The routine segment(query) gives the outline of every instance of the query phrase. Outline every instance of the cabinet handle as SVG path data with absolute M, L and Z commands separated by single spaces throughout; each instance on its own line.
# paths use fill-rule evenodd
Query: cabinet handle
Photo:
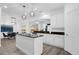
M 66 36 L 69 36 L 69 34 L 66 34 Z

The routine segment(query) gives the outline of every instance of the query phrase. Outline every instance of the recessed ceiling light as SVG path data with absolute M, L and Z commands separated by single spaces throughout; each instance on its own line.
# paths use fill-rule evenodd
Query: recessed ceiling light
M 7 8 L 7 6 L 2 6 L 5 8 Z
M 41 18 L 50 19 L 50 15 L 46 13 L 42 13 Z
M 34 10 L 38 10 L 38 8 L 34 8 Z

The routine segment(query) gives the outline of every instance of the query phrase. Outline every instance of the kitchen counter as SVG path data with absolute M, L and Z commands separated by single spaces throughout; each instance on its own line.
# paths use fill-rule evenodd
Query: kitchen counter
M 19 35 L 31 38 L 36 38 L 44 36 L 42 35 L 33 34 L 29 34 L 25 33 L 27 34 L 16 34 Z
M 63 32 L 54 31 L 52 32 L 51 33 L 51 34 L 62 35 L 66 34 Z M 34 31 L 35 33 L 39 33 L 50 34 L 48 30 L 47 32 L 45 31 Z

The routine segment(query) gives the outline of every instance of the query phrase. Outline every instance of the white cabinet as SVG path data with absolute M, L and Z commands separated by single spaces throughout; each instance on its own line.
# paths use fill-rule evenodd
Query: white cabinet
M 56 35 L 50 34 L 46 34 L 45 36 L 44 34 L 44 38 L 43 42 L 50 45 L 55 46 L 62 48 L 64 48 L 64 36 L 62 35 Z
M 56 14 L 51 17 L 51 24 L 52 28 L 64 28 L 64 13 L 58 13 L 60 14 Z
M 55 46 L 62 48 L 64 48 L 64 35 L 55 35 L 54 38 L 54 42 Z M 53 36 L 52 37 L 53 39 Z
M 56 24 L 55 20 L 56 22 L 56 15 L 53 15 L 51 18 L 51 24 L 52 28 L 55 27 L 55 22 Z
M 49 44 L 52 42 L 53 44 L 53 40 L 51 40 L 51 36 L 48 34 L 43 34 L 44 36 L 43 42 Z

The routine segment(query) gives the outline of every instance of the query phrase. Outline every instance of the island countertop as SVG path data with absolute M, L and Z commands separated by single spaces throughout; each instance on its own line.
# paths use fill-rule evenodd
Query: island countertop
M 26 33 L 22 34 L 24 33 L 19 33 L 16 35 L 26 36 L 24 37 L 34 38 L 43 37 L 43 35 L 33 34 L 28 33 L 30 34 Z

